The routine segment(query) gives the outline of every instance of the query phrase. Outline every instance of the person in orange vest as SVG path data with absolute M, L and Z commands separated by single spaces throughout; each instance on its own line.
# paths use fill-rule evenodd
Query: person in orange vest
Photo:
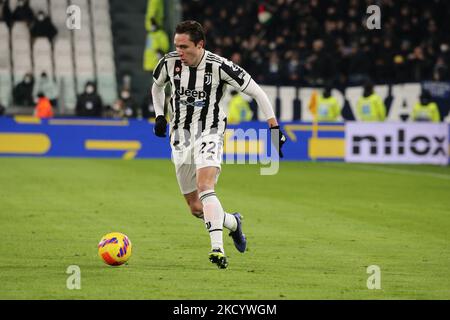
M 34 116 L 42 119 L 45 118 L 52 118 L 54 115 L 52 106 L 50 101 L 43 93 L 39 93 L 38 96 L 38 101 L 35 108 L 34 112 Z

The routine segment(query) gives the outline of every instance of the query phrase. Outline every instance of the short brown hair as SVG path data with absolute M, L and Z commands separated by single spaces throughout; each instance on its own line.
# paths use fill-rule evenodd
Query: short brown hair
M 188 34 L 190 38 L 194 43 L 196 46 L 202 39 L 206 44 L 206 39 L 204 30 L 202 26 L 199 22 L 192 20 L 187 20 L 179 23 L 176 28 L 175 33 L 178 34 L 184 34 L 182 33 Z

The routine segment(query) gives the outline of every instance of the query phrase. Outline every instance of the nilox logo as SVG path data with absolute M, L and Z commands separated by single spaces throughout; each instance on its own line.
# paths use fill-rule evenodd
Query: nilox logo
M 399 128 L 394 133 L 390 132 L 385 134 L 354 134 L 352 137 L 352 146 L 351 151 L 353 155 L 360 155 L 365 152 L 362 150 L 368 150 L 368 154 L 373 155 L 393 155 L 400 156 L 408 154 L 412 154 L 416 156 L 446 156 L 446 136 L 432 133 L 417 133 L 408 135 L 405 129 Z

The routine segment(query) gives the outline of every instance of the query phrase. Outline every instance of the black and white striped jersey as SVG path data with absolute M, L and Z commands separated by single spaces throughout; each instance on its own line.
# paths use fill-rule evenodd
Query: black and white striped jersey
M 218 133 L 223 133 L 226 126 L 226 115 L 220 103 L 227 85 L 231 85 L 239 91 L 244 91 L 250 82 L 251 77 L 245 70 L 224 58 L 205 50 L 198 67 L 188 67 L 182 63 L 177 52 L 172 52 L 165 55 L 159 62 L 153 73 L 154 83 L 163 88 L 167 83 L 171 83 L 170 118 L 170 133 L 172 146 L 188 143 L 188 138 L 198 138 L 201 134 Z

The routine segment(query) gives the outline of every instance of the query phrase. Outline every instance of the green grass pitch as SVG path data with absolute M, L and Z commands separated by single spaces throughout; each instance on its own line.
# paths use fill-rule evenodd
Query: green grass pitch
M 226 252 L 229 258 L 229 269 L 220 270 L 208 261 L 209 237 L 202 222 L 191 216 L 177 185 L 173 165 L 169 160 L 132 160 L 21 158 L 0 158 L 0 217 L 2 234 L 0 249 L 0 299 L 368 299 L 450 299 L 450 167 L 283 162 L 277 176 L 261 176 L 258 165 L 224 165 L 216 191 L 226 211 L 240 211 L 244 216 L 244 231 L 248 237 L 248 251 L 243 254 L 236 251 L 228 234 L 224 234 Z M 119 231 L 128 235 L 133 245 L 133 254 L 127 265 L 116 267 L 106 266 L 97 255 L 97 245 L 102 235 L 112 231 Z M 81 290 L 70 290 L 66 288 L 67 267 L 75 264 L 81 269 Z M 368 290 L 369 265 L 379 265 L 381 273 L 381 289 Z

